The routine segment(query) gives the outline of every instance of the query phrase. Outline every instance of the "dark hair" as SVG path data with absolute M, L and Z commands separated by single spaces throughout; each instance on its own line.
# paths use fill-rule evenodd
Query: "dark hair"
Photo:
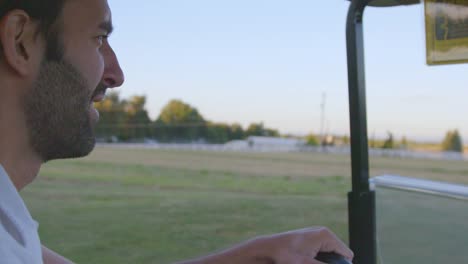
M 47 43 L 46 58 L 49 60 L 60 60 L 63 54 L 63 44 L 62 46 L 59 36 L 61 26 L 56 23 L 60 15 L 66 0 L 0 0 L 0 18 L 2 18 L 9 12 L 16 9 L 24 10 L 30 17 L 39 23 L 38 33 L 43 35 Z

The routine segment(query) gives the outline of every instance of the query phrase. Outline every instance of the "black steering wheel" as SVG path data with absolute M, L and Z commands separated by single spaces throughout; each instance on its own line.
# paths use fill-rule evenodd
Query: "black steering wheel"
M 329 252 L 319 252 L 316 257 L 315 259 L 325 263 L 332 264 L 352 264 L 351 262 L 346 259 L 342 256 L 338 254 Z

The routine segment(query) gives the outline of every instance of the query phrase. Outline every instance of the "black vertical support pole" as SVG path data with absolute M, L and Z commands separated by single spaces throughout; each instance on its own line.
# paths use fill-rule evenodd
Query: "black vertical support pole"
M 375 193 L 369 189 L 369 168 L 366 105 L 365 82 L 364 51 L 362 18 L 364 10 L 369 0 L 352 0 L 348 13 L 346 29 L 347 44 L 348 66 L 349 101 L 350 117 L 351 143 L 352 181 L 352 190 L 348 195 L 348 214 L 350 247 L 355 252 L 354 264 L 377 264 L 376 249 L 376 228 L 375 205 Z

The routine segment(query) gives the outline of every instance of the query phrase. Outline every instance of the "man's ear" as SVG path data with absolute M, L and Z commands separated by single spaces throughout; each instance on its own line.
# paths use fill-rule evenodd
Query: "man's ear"
M 0 46 L 2 49 L 3 54 L 3 59 L 9 68 L 17 74 L 21 76 L 26 76 L 32 73 L 38 62 L 31 58 L 38 56 L 39 51 L 37 46 L 39 39 L 36 37 L 37 23 L 32 20 L 27 13 L 21 10 L 13 10 L 3 17 L 0 23 Z

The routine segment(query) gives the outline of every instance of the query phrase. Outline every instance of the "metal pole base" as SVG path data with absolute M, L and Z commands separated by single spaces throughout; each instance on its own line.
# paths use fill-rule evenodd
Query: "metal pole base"
M 348 193 L 349 223 L 349 227 L 350 247 L 354 250 L 355 256 L 353 262 L 355 264 L 377 264 L 376 247 L 376 235 L 375 200 L 375 195 L 374 191 L 369 191 L 360 193 L 352 192 Z

